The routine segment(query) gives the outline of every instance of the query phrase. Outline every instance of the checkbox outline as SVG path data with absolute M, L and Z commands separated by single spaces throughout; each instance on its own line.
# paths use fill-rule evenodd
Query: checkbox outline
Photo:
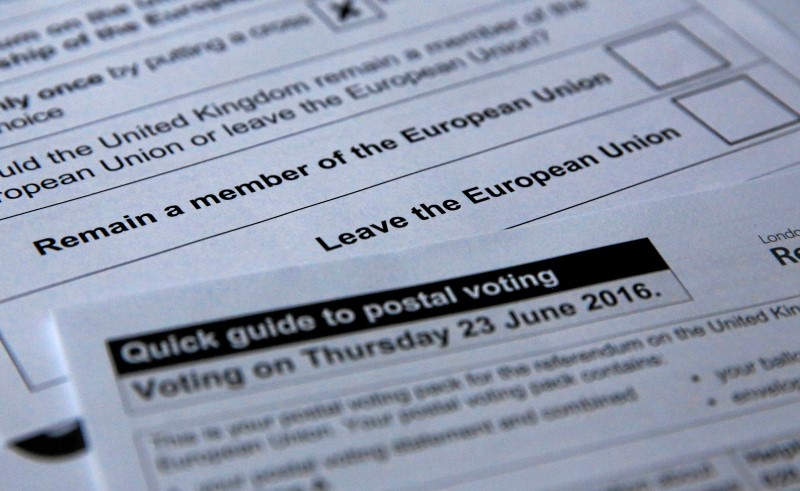
M 691 31 L 678 22 L 672 22 L 632 35 L 608 44 L 605 48 L 610 55 L 655 90 L 665 90 L 684 83 L 704 77 L 711 74 L 731 67 L 731 62 Z M 688 76 L 673 80 L 664 84 L 660 84 L 650 78 L 622 55 L 615 48 L 653 36 L 670 30 L 675 31 L 682 35 L 701 50 L 708 54 L 718 62 L 717 66 L 703 70 Z
M 329 16 L 319 5 L 320 0 L 306 0 L 308 6 L 316 16 L 322 20 L 322 22 L 335 32 L 345 31 L 363 25 L 378 22 L 386 18 L 386 13 L 371 0 L 358 0 L 367 5 L 373 15 L 347 24 L 338 24 L 332 20 Z
M 779 98 L 763 86 L 746 74 L 742 74 L 671 98 L 671 101 L 686 114 L 696 121 L 727 144 L 731 146 L 792 126 L 800 122 L 800 113 Z M 773 102 L 794 116 L 794 120 L 777 125 L 758 132 L 735 140 L 731 140 L 719 132 L 688 108 L 680 103 L 681 99 L 686 99 L 702 93 L 714 90 L 732 83 L 743 81 L 751 86 L 756 90 L 760 92 Z

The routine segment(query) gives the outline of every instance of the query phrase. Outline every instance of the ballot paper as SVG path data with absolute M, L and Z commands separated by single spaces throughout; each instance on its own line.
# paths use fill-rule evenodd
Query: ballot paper
M 103 485 L 116 490 L 305 489 L 798 489 L 800 462 L 800 216 L 797 201 L 799 174 L 689 196 L 635 205 L 387 254 L 246 276 L 76 308 L 55 315 Z
M 0 18 L 0 233 L 4 239 L 0 285 L 0 383 L 3 388 L 1 480 L 10 475 L 42 476 L 31 461 L 14 465 L 11 451 L 47 459 L 77 453 L 85 446 L 47 314 L 49 309 L 226 276 L 387 251 L 511 227 L 548 217 L 720 186 L 791 168 L 800 160 L 799 43 L 789 32 L 744 1 L 543 0 L 539 1 L 441 0 L 191 0 L 0 2 L 3 13 L 22 3 L 19 13 Z

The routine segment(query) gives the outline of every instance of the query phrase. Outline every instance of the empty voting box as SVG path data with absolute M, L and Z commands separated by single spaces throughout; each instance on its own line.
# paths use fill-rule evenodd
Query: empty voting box
M 680 96 L 673 99 L 676 104 L 693 118 L 727 143 L 733 145 L 787 127 L 800 121 L 800 114 L 749 77 L 739 76 Z
M 726 68 L 730 65 L 729 61 L 680 24 L 670 24 L 611 43 L 606 49 L 611 55 L 654 88 L 662 90 L 695 79 Z

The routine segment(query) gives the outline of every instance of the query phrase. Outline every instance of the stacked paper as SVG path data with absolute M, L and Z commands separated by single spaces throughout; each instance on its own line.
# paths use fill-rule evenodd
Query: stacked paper
M 800 160 L 800 45 L 788 7 L 737 0 L 676 1 L 284 0 L 100 0 L 88 2 L 5 2 L 0 8 L 0 234 L 5 237 L 0 284 L 0 378 L 2 386 L 0 489 L 262 490 L 271 489 L 793 489 L 798 486 L 797 401 L 800 238 L 795 171 Z

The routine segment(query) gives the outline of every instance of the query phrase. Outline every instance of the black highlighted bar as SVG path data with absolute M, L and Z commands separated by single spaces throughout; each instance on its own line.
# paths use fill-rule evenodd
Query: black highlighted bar
M 262 350 L 422 320 L 531 299 L 597 284 L 670 269 L 649 240 L 645 238 L 496 270 L 429 283 L 276 310 L 267 311 L 106 341 L 117 374 L 124 375 L 244 352 Z

